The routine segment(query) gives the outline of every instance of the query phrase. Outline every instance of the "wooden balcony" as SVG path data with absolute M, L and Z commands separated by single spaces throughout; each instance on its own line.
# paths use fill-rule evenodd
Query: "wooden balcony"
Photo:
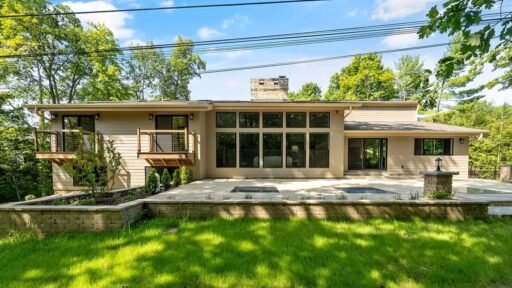
M 100 135 L 100 132 L 94 132 L 75 130 L 61 130 L 57 131 L 53 130 L 40 130 L 34 129 L 33 135 L 35 150 L 35 155 L 37 159 L 44 159 L 49 160 L 56 164 L 61 165 L 75 157 L 74 154 L 78 148 L 78 137 L 83 137 L 83 149 L 97 149 Z M 94 140 L 91 142 L 91 135 L 94 135 Z
M 165 166 L 170 167 L 193 166 L 194 160 L 195 135 L 187 129 L 181 130 L 145 130 L 137 129 L 137 145 L 138 157 L 147 161 L 152 166 Z

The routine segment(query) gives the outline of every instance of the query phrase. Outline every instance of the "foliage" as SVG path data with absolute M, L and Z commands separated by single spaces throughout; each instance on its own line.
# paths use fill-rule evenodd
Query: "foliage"
M 191 183 L 193 180 L 193 175 L 192 170 L 185 166 L 182 166 L 180 169 L 180 184 L 186 185 L 187 184 Z
M 165 168 L 162 175 L 161 180 L 161 182 L 165 190 L 168 190 L 171 186 L 171 178 L 169 172 L 167 168 Z
M 125 63 L 126 68 L 125 71 L 125 79 L 130 82 L 130 86 L 137 100 L 144 100 L 148 98 L 156 98 L 158 95 L 159 87 L 159 83 L 162 76 L 165 63 L 165 57 L 161 51 L 157 49 L 142 49 L 140 50 L 136 50 L 131 53 L 131 57 Z M 153 42 L 148 42 L 145 46 L 153 45 Z M 138 44 L 134 48 L 140 47 Z
M 145 192 L 148 193 L 152 194 L 156 193 L 159 189 L 159 183 L 158 179 L 156 175 L 156 170 L 152 169 L 146 180 L 145 187 Z
M 81 131 L 77 136 L 78 148 L 74 154 L 75 157 L 70 162 L 63 165 L 64 170 L 72 177 L 79 179 L 80 185 L 84 185 L 96 200 L 106 192 L 111 191 L 117 177 L 121 169 L 121 164 L 122 158 L 120 153 L 115 149 L 115 140 L 104 141 L 102 136 L 98 134 L 90 134 L 88 143 L 97 143 L 88 148 L 84 140 L 84 135 Z
M 448 124 L 481 129 L 488 130 L 489 134 L 482 139 L 478 139 L 474 137 L 470 139 L 469 154 L 469 160 L 470 168 L 478 173 L 478 176 L 484 178 L 493 178 L 495 171 L 500 164 L 512 163 L 512 106 L 506 105 L 496 107 L 488 102 L 482 101 L 474 101 L 455 106 L 452 110 L 436 114 L 427 120 Z
M 309 82 L 304 84 L 298 92 L 289 92 L 288 97 L 289 101 L 317 101 L 321 100 L 322 93 L 320 88 L 317 83 Z
M 431 192 L 427 193 L 427 199 L 434 200 L 442 200 L 451 199 L 451 194 L 450 192 L 436 191 L 435 192 Z
M 362 56 L 360 55 L 355 56 L 349 65 L 341 69 L 341 72 L 332 76 L 329 88 L 325 96 L 325 100 L 390 100 L 395 96 L 394 79 L 394 74 L 392 70 L 383 66 L 381 57 L 376 54 L 370 54 Z
M 432 73 L 429 69 L 425 69 L 423 64 L 418 55 L 404 55 L 395 63 L 396 73 L 396 89 L 401 100 L 413 100 L 418 101 L 423 108 L 430 109 L 433 107 L 432 103 L 429 99 L 429 90 L 430 86 L 429 79 Z
M 25 196 L 24 199 L 26 201 L 33 200 L 37 198 L 36 196 L 32 194 L 29 194 Z
M 199 57 L 199 55 L 193 53 L 194 43 L 189 39 L 185 39 L 179 36 L 178 35 L 176 42 L 176 47 L 173 49 L 172 54 L 165 64 L 163 74 L 160 83 L 160 98 L 166 100 L 190 100 L 190 90 L 187 88 L 191 80 L 196 77 L 200 77 L 200 72 L 206 68 L 206 62 Z
M 175 169 L 172 175 L 172 185 L 175 187 L 179 186 L 181 184 L 181 180 L 180 169 Z
M 480 25 L 482 21 L 482 14 L 493 8 L 498 8 L 502 11 L 503 1 L 493 0 L 466 1 L 450 0 L 445 0 L 441 7 L 433 6 L 426 15 L 429 19 L 428 24 L 420 28 L 418 33 L 421 38 L 426 38 L 436 33 L 446 34 L 452 36 L 459 34 L 460 38 L 458 42 L 460 53 L 456 55 L 446 55 L 437 62 L 442 68 L 445 77 L 448 78 L 454 74 L 458 65 L 463 65 L 471 61 L 492 64 L 495 70 L 499 69 L 503 69 L 500 75 L 488 83 L 488 87 L 493 87 L 499 85 L 503 90 L 512 86 L 512 57 L 510 57 L 512 50 L 511 40 L 512 36 L 512 19 L 510 13 L 503 13 L 500 18 L 499 24 L 492 24 Z
M 255 220 L 245 219 L 212 219 L 203 221 L 160 218 L 146 221 L 140 225 L 125 230 L 100 233 L 78 233 L 54 236 L 43 239 L 16 236 L 0 239 L 0 261 L 2 286 L 7 287 L 138 287 L 377 287 L 506 287 L 512 286 L 512 262 L 510 242 L 512 232 L 510 220 L 462 221 L 431 221 L 418 219 L 411 221 L 384 220 L 380 219 L 360 221 Z M 176 227 L 178 223 L 178 233 L 168 233 L 169 227 Z M 40 271 L 44 274 L 30 272 L 31 277 L 26 277 L 27 271 Z M 133 267 L 145 267 L 142 272 Z M 70 266 L 75 273 L 69 273 Z M 341 266 L 346 273 L 340 273 Z

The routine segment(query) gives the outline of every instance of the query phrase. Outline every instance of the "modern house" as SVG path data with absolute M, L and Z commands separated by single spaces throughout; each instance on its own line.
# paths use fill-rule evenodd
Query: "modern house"
M 51 160 L 53 164 L 53 183 L 56 192 L 78 190 L 77 184 L 62 168 L 62 164 L 71 159 L 76 148 L 77 129 L 102 135 L 106 139 L 115 140 L 116 147 L 123 157 L 123 170 L 117 181 L 117 186 L 128 187 L 143 185 L 150 167 L 161 170 L 166 166 L 171 170 L 183 165 L 191 167 L 195 178 L 313 178 L 376 177 L 419 177 L 419 171 L 434 168 L 435 158 L 443 158 L 443 169 L 461 172 L 459 178 L 468 178 L 468 149 L 470 136 L 478 136 L 486 132 L 481 130 L 417 121 L 417 102 L 373 101 L 287 102 L 288 79 L 284 77 L 266 79 L 251 79 L 251 101 L 159 101 L 129 102 L 96 102 L 76 104 L 28 105 L 29 110 L 36 113 L 43 111 L 51 116 L 51 130 L 34 132 L 37 158 Z M 43 137 L 51 138 L 51 148 L 39 144 Z

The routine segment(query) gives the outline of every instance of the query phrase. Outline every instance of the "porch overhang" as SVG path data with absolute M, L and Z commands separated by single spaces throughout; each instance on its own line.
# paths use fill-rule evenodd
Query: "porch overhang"
M 445 136 L 458 136 L 462 137 L 469 136 L 477 136 L 489 133 L 487 130 L 476 129 L 450 125 L 418 121 L 404 122 L 371 122 L 347 121 L 344 125 L 344 132 L 345 136 L 376 136 L 380 135 L 391 136 L 437 136 L 441 137 Z
M 150 101 L 146 102 L 140 101 L 120 101 L 118 102 L 92 102 L 72 104 L 36 104 L 26 105 L 26 108 L 33 113 L 37 113 L 38 111 L 61 112 L 94 112 L 117 111 L 129 112 L 136 111 L 150 111 L 154 112 L 165 111 L 187 112 L 206 111 L 212 110 L 213 107 L 211 101 Z

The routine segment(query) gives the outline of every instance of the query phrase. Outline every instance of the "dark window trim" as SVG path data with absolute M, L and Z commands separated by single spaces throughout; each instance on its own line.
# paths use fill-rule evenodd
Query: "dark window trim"
M 414 138 L 414 155 L 417 156 L 453 156 L 454 154 L 454 138 Z M 450 140 L 450 150 L 449 154 L 424 154 L 424 140 L 431 140 L 433 139 L 446 140 Z M 420 140 L 421 142 L 421 149 L 420 153 L 417 153 L 416 146 L 416 140 Z
M 261 126 L 262 128 L 275 129 L 282 129 L 284 126 L 285 119 L 283 118 L 285 117 L 283 112 L 262 112 L 261 121 L 262 122 Z M 265 126 L 264 122 L 265 114 L 280 114 L 281 116 L 281 125 L 279 126 Z
M 243 111 L 245 112 L 238 112 L 238 128 L 243 129 L 256 129 L 261 128 L 261 124 L 262 120 L 261 113 L 259 112 Z M 242 127 L 241 119 L 241 114 L 245 114 L 243 113 L 248 114 L 258 114 L 258 126 L 256 127 Z
M 257 169 L 261 168 L 260 165 L 260 161 L 262 156 L 260 146 L 261 148 L 261 133 L 257 132 L 239 132 L 238 135 L 237 139 L 238 141 L 238 152 L 238 168 L 245 169 Z M 241 155 L 241 147 L 240 143 L 241 135 L 245 135 L 243 134 L 256 134 L 258 137 L 258 167 L 250 167 L 244 166 L 242 167 L 240 163 Z
M 229 129 L 238 128 L 238 124 L 237 126 L 238 121 L 237 112 L 215 112 L 215 127 L 220 129 L 225 128 Z M 219 127 L 218 122 L 218 115 L 220 114 L 235 114 L 235 118 L 234 125 L 233 127 Z
M 317 128 L 321 129 L 322 128 L 326 129 L 331 128 L 330 124 L 331 124 L 330 120 L 332 119 L 330 117 L 331 113 L 329 112 L 309 112 L 309 128 Z M 316 114 L 314 113 L 318 114 L 322 114 L 324 113 L 328 115 L 328 123 L 327 127 L 320 127 L 312 126 L 311 123 L 311 114 Z
M 263 132 L 261 137 L 262 141 L 261 145 L 262 149 L 262 159 L 263 163 L 262 164 L 262 168 L 271 169 L 283 169 L 284 165 L 283 164 L 283 158 L 284 160 L 283 154 L 285 154 L 286 147 L 284 146 L 285 140 L 284 142 L 285 133 L 281 132 Z M 264 135 L 267 134 L 274 134 L 281 135 L 281 145 L 280 149 L 281 153 L 280 158 L 281 156 L 280 167 L 271 167 L 265 166 L 265 156 L 264 139 Z
M 307 135 L 309 133 L 301 132 L 286 132 L 285 135 L 285 147 L 284 152 L 285 166 L 286 168 L 297 169 L 303 169 L 308 167 L 307 162 L 308 148 L 308 140 Z M 287 150 L 288 142 L 288 135 L 291 134 L 299 134 L 304 135 L 304 166 L 297 167 L 289 166 L 288 165 L 288 148 Z
M 171 124 L 172 122 L 172 117 L 185 117 L 186 121 L 186 127 L 189 128 L 189 116 L 185 114 L 155 114 L 154 117 L 154 124 L 155 130 L 157 130 L 158 124 L 158 118 L 164 116 L 171 117 Z
M 239 168 L 238 166 L 238 162 L 239 161 L 235 160 L 235 165 L 233 166 L 219 166 L 219 164 L 217 160 L 217 156 L 218 140 L 218 134 L 234 134 L 235 136 L 235 157 L 237 157 L 238 151 L 237 142 L 239 137 L 237 132 L 216 132 L 215 141 L 215 162 L 216 168 Z
M 308 128 L 308 113 L 306 112 L 286 112 L 285 115 L 285 120 L 284 118 L 285 125 L 283 125 L 287 128 L 294 129 Z M 289 127 L 288 124 L 288 114 L 293 114 L 291 113 L 300 114 L 305 114 L 305 122 L 304 126 L 296 127 Z
M 68 117 L 78 117 L 77 123 L 80 128 L 80 118 L 83 117 L 88 117 L 92 118 L 93 130 L 94 131 L 87 131 L 90 132 L 96 132 L 96 128 L 95 124 L 96 120 L 94 114 L 65 114 L 61 116 L 62 126 L 62 130 L 66 130 L 65 125 L 65 118 Z M 65 141 L 66 137 L 64 136 L 64 132 L 61 132 L 59 136 L 61 139 L 62 145 L 61 150 L 64 151 L 66 146 Z M 82 187 L 80 186 L 74 186 L 77 187 Z
M 330 132 L 311 132 L 310 134 L 309 132 L 308 147 L 309 155 L 308 168 L 311 169 L 316 169 L 320 168 L 326 169 L 330 168 L 330 143 L 331 137 Z M 311 167 L 311 135 L 327 135 L 328 140 L 327 155 L 327 164 L 329 165 L 322 167 Z

